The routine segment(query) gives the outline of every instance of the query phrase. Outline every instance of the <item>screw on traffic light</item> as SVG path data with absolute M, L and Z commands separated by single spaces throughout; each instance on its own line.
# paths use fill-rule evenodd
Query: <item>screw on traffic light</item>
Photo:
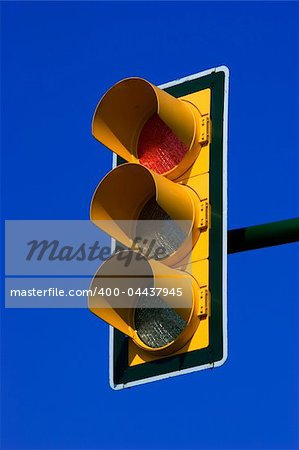
M 99 102 L 93 117 L 92 130 L 94 137 L 117 155 L 117 164 L 98 185 L 93 196 L 90 213 L 92 222 L 111 236 L 116 244 L 116 249 L 96 272 L 91 288 L 97 294 L 89 297 L 89 306 L 92 312 L 111 325 L 110 354 L 110 385 L 117 389 L 223 364 L 227 356 L 226 326 L 226 139 L 228 71 L 224 66 L 158 87 L 141 78 L 130 78 L 122 80 L 109 89 Z

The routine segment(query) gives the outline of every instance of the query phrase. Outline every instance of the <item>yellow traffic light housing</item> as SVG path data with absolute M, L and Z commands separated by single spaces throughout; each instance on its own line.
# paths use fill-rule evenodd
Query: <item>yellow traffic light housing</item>
M 173 87 L 161 89 L 140 78 L 128 78 L 114 85 L 101 99 L 93 117 L 92 130 L 94 137 L 118 155 L 120 163 L 98 184 L 91 203 L 91 221 L 111 236 L 123 249 L 116 252 L 98 269 L 91 286 L 94 295 L 89 298 L 89 307 L 94 313 L 112 326 L 111 373 L 111 384 L 115 389 L 177 374 L 177 364 L 183 372 L 222 364 L 226 357 L 226 293 L 224 288 L 226 272 L 226 248 L 224 243 L 225 221 L 225 146 L 225 113 L 227 70 L 222 68 L 204 76 L 199 76 L 193 80 L 183 80 Z M 215 235 L 214 246 L 211 239 Z M 125 263 L 129 257 L 130 265 Z

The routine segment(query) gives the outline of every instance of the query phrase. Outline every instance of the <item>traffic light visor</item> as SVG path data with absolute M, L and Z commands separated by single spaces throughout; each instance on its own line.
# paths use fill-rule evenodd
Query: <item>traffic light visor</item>
M 127 163 L 119 166 L 112 170 L 99 184 L 92 199 L 90 215 L 93 222 L 104 231 L 125 246 L 131 247 L 137 238 L 140 242 L 147 238 L 146 247 L 155 239 L 155 245 L 163 244 L 165 252 L 165 258 L 176 252 L 182 246 L 179 254 L 183 257 L 182 253 L 190 252 L 192 248 L 192 243 L 198 236 L 198 214 L 196 206 L 199 199 L 193 190 L 185 186 L 174 183 L 166 178 L 153 172 L 138 164 Z
M 138 162 L 158 173 L 163 174 L 173 179 L 179 174 L 176 166 L 181 165 L 179 172 L 181 173 L 188 169 L 198 154 L 193 147 L 198 131 L 196 127 L 196 117 L 200 112 L 191 104 L 176 98 L 141 78 L 128 78 L 117 83 L 102 97 L 95 111 L 92 124 L 92 132 L 95 138 L 128 162 Z
M 89 307 L 96 315 L 134 340 L 136 344 L 145 350 L 157 352 L 164 354 L 181 346 L 191 337 L 199 323 L 197 315 L 198 287 L 190 274 L 177 270 L 169 268 L 156 261 L 149 261 L 138 252 L 125 250 L 114 254 L 99 268 L 90 286 Z

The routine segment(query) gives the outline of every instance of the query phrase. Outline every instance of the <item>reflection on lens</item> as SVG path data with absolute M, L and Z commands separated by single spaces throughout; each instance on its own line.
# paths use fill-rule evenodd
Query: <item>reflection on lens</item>
M 177 224 L 157 203 L 155 197 L 152 197 L 144 206 L 138 218 L 137 227 L 136 231 L 138 236 L 147 241 L 142 241 L 142 250 L 145 255 L 150 249 L 151 257 L 154 257 L 155 252 L 160 246 L 164 251 L 163 258 L 169 256 L 181 246 L 187 235 L 183 231 Z
M 176 339 L 184 329 L 186 325 L 186 323 L 176 311 L 168 306 L 160 297 L 148 297 L 144 296 L 139 298 L 135 312 L 135 327 L 138 335 L 144 344 L 152 348 L 160 348 L 170 343 Z

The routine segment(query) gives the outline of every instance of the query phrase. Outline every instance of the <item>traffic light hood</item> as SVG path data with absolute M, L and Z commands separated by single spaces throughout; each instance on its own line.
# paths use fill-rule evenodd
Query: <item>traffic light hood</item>
M 169 178 L 174 179 L 189 168 L 197 156 L 200 149 L 197 138 L 199 134 L 197 124 L 200 114 L 196 107 L 189 102 L 175 98 L 142 78 L 128 78 L 119 82 L 107 91 L 98 104 L 93 117 L 92 126 L 92 133 L 94 137 L 125 160 L 129 162 L 138 162 L 154 169 L 155 165 L 150 160 L 153 155 L 153 148 L 138 149 L 138 142 L 145 124 L 157 115 L 161 125 L 167 129 L 162 132 L 172 144 L 168 147 L 177 146 L 177 154 L 173 154 L 174 160 L 171 165 L 155 170 L 159 173 L 162 173 Z M 157 152 L 161 147 L 161 139 L 165 141 L 165 137 L 156 135 L 148 131 L 152 138 L 157 136 L 156 148 Z M 168 130 L 174 135 L 169 137 Z M 143 158 L 139 154 L 142 150 Z
M 131 247 L 137 237 L 141 240 L 155 238 L 159 242 L 159 235 L 169 237 L 176 234 L 178 242 L 177 247 L 181 246 L 180 251 L 176 252 L 175 244 L 170 248 L 164 238 L 165 250 L 165 258 L 173 254 L 170 262 L 178 261 L 191 251 L 193 243 L 199 237 L 198 216 L 198 210 L 196 206 L 199 200 L 195 192 L 190 188 L 183 185 L 174 183 L 170 180 L 153 172 L 141 165 L 132 163 L 127 163 L 119 166 L 108 173 L 97 187 L 91 202 L 90 216 L 93 223 L 115 239 L 127 247 Z
M 199 323 L 198 314 L 198 286 L 195 280 L 190 274 L 170 268 L 156 261 L 149 261 L 138 252 L 126 250 L 114 254 L 102 264 L 96 273 L 90 286 L 89 307 L 93 313 L 134 340 L 136 344 L 144 350 L 163 355 L 170 353 L 183 346 L 191 337 Z M 142 318 L 146 313 L 155 313 L 157 320 L 161 319 L 160 327 L 165 323 L 166 314 L 166 324 L 177 320 L 183 323 L 182 329 L 167 344 L 154 347 L 147 345 L 142 338 L 141 330 L 143 325 Z M 153 339 L 158 331 L 150 329 Z M 181 295 L 173 295 L 173 292 L 177 292 L 177 287 Z M 158 300 L 156 292 L 161 292 Z

